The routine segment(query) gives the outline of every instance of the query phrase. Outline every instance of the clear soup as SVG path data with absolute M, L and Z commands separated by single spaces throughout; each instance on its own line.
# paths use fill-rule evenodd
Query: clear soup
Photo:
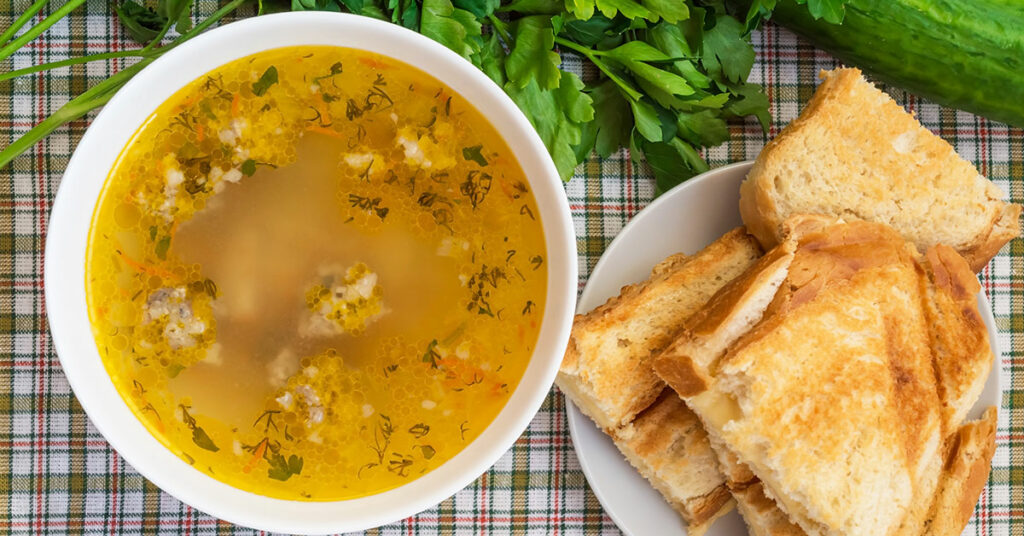
M 520 381 L 536 342 L 545 303 L 546 279 L 545 246 L 537 207 L 522 171 L 503 139 L 478 111 L 442 83 L 409 65 L 364 51 L 333 47 L 288 47 L 236 60 L 189 84 L 160 107 L 131 140 L 108 179 L 94 215 L 87 254 L 87 298 L 96 341 L 108 373 L 133 412 L 160 441 L 195 468 L 238 488 L 282 499 L 335 500 L 371 495 L 408 482 L 451 459 L 493 420 Z

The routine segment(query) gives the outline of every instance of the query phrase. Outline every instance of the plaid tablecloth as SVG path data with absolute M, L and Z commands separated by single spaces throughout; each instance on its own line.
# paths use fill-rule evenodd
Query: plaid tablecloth
M 0 172 L 0 534 L 104 533 L 109 534 L 247 534 L 253 531 L 222 522 L 175 500 L 144 479 L 118 456 L 91 424 L 69 388 L 51 344 L 43 299 L 43 249 L 51 203 L 72 150 L 89 123 L 88 117 L 58 131 Z M 553 391 L 528 429 L 505 456 L 473 484 L 432 509 L 369 534 L 620 534 L 588 487 L 575 456 L 567 428 L 562 395 Z M 998 323 L 1004 388 L 993 471 L 966 534 L 1024 535 L 1024 299 L 1024 245 L 1017 239 L 980 276 Z M 750 80 L 767 86 L 773 121 L 768 135 L 753 121 L 731 126 L 732 141 L 705 153 L 712 166 L 754 158 L 767 139 L 795 117 L 814 90 L 818 69 L 835 67 L 838 62 L 776 26 L 769 25 L 753 36 L 758 56 Z M 590 158 L 566 187 L 575 222 L 580 264 L 580 287 L 610 240 L 653 196 L 653 181 L 647 169 L 634 167 L 624 153 L 606 160 Z M 924 102 L 897 89 L 890 93 L 945 139 L 1018 202 L 1024 201 L 1024 131 Z M 113 60 L 0 83 L 0 143 L 5 145 L 85 88 L 126 65 L 124 60 Z M 106 0 L 92 0 L 3 65 L 2 70 L 131 46 Z M 30 0 L 0 0 L 0 30 L 29 5 Z M 203 0 L 199 12 L 208 13 L 215 9 L 215 1 Z

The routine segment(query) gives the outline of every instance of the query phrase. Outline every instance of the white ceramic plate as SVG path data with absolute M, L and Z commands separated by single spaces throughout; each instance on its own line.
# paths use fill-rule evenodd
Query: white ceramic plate
M 733 228 L 742 224 L 738 210 L 739 186 L 751 166 L 751 162 L 741 162 L 713 170 L 692 179 L 666 193 L 634 217 L 610 245 L 595 267 L 578 303 L 577 312 L 587 312 L 618 293 L 622 286 L 645 280 L 655 264 L 675 252 L 694 253 Z M 624 459 L 610 439 L 571 403 L 567 402 L 569 426 L 575 450 L 588 481 L 605 510 L 628 536 L 665 535 L 686 535 L 685 525 L 678 515 L 635 469 Z M 978 294 L 979 310 L 988 329 L 996 360 L 983 392 L 969 417 L 978 418 L 986 406 L 1000 406 L 1000 377 L 996 344 L 996 330 L 989 303 L 983 293 Z M 707 536 L 739 536 L 747 534 L 747 528 L 735 511 L 713 524 Z

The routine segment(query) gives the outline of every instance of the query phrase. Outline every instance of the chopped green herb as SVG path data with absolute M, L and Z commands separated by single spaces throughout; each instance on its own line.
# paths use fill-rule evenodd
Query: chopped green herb
M 197 426 L 192 429 L 192 439 L 195 444 L 201 448 L 214 452 L 220 451 L 219 449 L 205 431 L 200 427 Z
M 482 167 L 488 166 L 488 162 L 482 154 L 482 145 L 475 145 L 477 146 L 465 147 L 462 149 L 462 153 L 465 160 L 475 162 Z
M 171 238 L 170 236 L 163 236 L 157 243 L 155 247 L 155 253 L 158 258 L 162 260 L 166 260 L 168 251 L 170 246 Z
M 257 96 L 263 96 L 270 87 L 278 83 L 278 72 L 275 66 L 269 66 L 257 81 L 252 84 L 252 91 Z
M 271 454 L 268 458 L 270 466 L 267 473 L 269 478 L 282 481 L 287 481 L 291 476 L 300 474 L 303 466 L 303 459 L 293 454 L 286 459 L 280 452 Z
M 437 350 L 438 341 L 435 339 L 429 343 L 426 351 L 422 357 L 422 362 L 431 364 L 431 368 L 438 368 L 438 361 L 441 357 Z
M 133 40 L 143 44 L 148 43 L 154 39 L 168 22 L 166 17 L 162 16 L 155 11 L 131 0 L 127 0 L 114 7 L 117 17 Z
M 421 438 L 425 436 L 430 432 L 430 427 L 427 425 L 422 423 L 418 423 L 410 427 L 408 432 L 417 438 Z
M 185 367 L 180 363 L 171 363 L 167 368 L 167 376 L 170 378 L 175 378 L 183 371 Z
M 250 158 L 244 161 L 241 166 L 241 172 L 246 176 L 251 176 L 255 173 L 256 169 L 256 161 Z

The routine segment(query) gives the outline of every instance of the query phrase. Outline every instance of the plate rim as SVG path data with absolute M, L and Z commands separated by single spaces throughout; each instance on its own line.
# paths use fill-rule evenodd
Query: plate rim
M 594 292 L 592 282 L 594 274 L 598 274 L 604 270 L 604 266 L 610 262 L 608 252 L 614 250 L 619 242 L 625 240 L 630 231 L 645 214 L 652 212 L 662 205 L 670 203 L 684 191 L 698 184 L 713 180 L 737 168 L 752 168 L 754 160 L 745 160 L 710 169 L 674 187 L 657 198 L 633 215 L 619 231 L 615 237 L 606 247 L 598 261 L 590 271 L 586 283 L 577 300 L 576 307 L 576 314 L 584 314 L 589 311 L 582 310 L 590 292 Z M 639 536 L 621 522 L 621 517 L 610 504 L 615 504 L 606 494 L 603 487 L 595 485 L 593 475 L 596 469 L 580 451 L 587 449 L 580 440 L 578 427 L 584 424 L 594 425 L 563 392 L 566 414 L 573 450 L 590 489 L 595 495 L 603 510 L 612 520 L 618 529 L 628 536 Z M 991 304 L 983 286 L 977 294 L 978 308 L 989 335 L 990 346 L 993 356 L 992 369 L 988 375 L 994 376 L 996 391 L 997 411 L 1002 408 L 1002 399 L 1004 393 L 1001 362 L 1002 358 L 998 340 L 999 330 L 996 324 Z M 684 536 L 688 535 L 688 528 L 684 528 Z M 982 400 L 978 399 L 972 409 Z M 630 464 L 631 470 L 637 470 Z

